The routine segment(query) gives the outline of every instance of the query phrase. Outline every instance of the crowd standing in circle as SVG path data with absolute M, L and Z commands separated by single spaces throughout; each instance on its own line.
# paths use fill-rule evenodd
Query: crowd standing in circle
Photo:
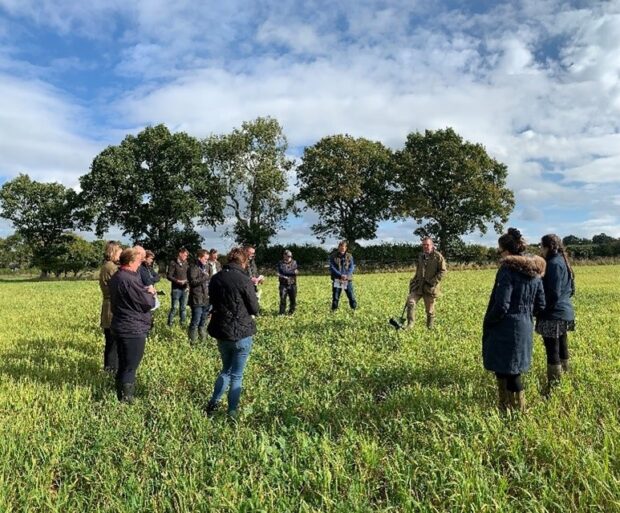
M 567 332 L 575 330 L 575 316 L 572 300 L 575 289 L 574 275 L 560 238 L 552 233 L 542 237 L 540 244 L 542 257 L 527 253 L 527 245 L 519 230 L 510 227 L 498 240 L 500 263 L 483 320 L 482 339 L 482 356 L 485 369 L 495 374 L 500 411 L 524 411 L 526 403 L 522 375 L 531 368 L 534 331 L 542 336 L 547 357 L 547 384 L 544 394 L 549 394 L 569 367 Z M 190 344 L 207 340 L 207 334 L 217 340 L 222 366 L 206 409 L 209 416 L 216 411 L 224 394 L 228 391 L 228 415 L 237 417 L 245 367 L 251 351 L 259 307 L 259 286 L 264 281 L 255 264 L 255 248 L 246 246 L 232 249 L 227 256 L 227 264 L 222 268 L 215 249 L 198 251 L 194 263 L 188 264 L 188 250 L 180 247 L 176 259 L 171 261 L 166 274 L 171 283 L 171 307 L 168 317 L 168 326 L 172 325 L 177 311 L 184 326 L 188 299 L 192 315 L 188 333 Z M 152 325 L 152 311 L 158 306 L 154 284 L 160 280 L 152 266 L 155 255 L 139 246 L 122 251 L 119 244 L 112 241 L 107 244 L 99 278 L 102 293 L 101 326 L 105 334 L 104 369 L 115 374 L 118 400 L 129 402 L 133 400 L 137 370 L 144 354 L 146 338 Z M 435 301 L 439 294 L 440 283 L 446 272 L 446 261 L 429 237 L 422 240 L 422 249 L 407 297 L 407 328 L 413 328 L 416 302 L 423 299 L 427 316 L 427 328 L 433 328 Z M 357 308 L 352 281 L 355 264 L 346 242 L 342 241 L 328 259 L 332 286 L 332 311 L 336 309 L 343 289 L 353 310 Z M 296 311 L 298 266 L 290 250 L 285 250 L 277 267 L 280 315 L 286 314 L 287 299 L 289 316 Z

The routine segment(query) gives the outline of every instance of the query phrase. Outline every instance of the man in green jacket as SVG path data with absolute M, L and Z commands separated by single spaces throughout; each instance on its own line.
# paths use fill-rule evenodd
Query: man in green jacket
M 433 241 L 430 237 L 425 237 L 422 241 L 422 252 L 419 256 L 415 274 L 410 283 L 409 295 L 407 299 L 407 321 L 406 328 L 409 329 L 413 327 L 415 316 L 415 307 L 419 300 L 423 298 L 427 317 L 427 328 L 432 329 L 435 315 L 434 310 L 436 298 L 439 296 L 440 282 L 446 272 L 446 263 L 444 257 L 435 249 Z

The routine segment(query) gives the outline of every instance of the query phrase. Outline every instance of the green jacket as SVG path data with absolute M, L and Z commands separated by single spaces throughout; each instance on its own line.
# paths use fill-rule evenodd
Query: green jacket
M 111 278 L 117 271 L 118 267 L 114 262 L 106 261 L 101 268 L 99 274 L 99 283 L 103 298 L 100 321 L 100 326 L 105 329 L 110 329 L 112 318 L 112 313 L 108 283 Z
M 428 255 L 421 253 L 418 259 L 415 275 L 410 282 L 410 293 L 415 293 L 435 297 L 439 296 L 440 288 L 439 283 L 447 271 L 445 259 L 436 249 Z

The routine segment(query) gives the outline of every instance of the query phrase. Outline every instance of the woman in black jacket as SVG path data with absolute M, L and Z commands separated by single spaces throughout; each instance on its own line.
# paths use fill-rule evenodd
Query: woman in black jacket
M 494 372 L 496 376 L 500 409 L 505 410 L 510 408 L 524 411 L 525 407 L 524 389 L 521 380 L 521 374 L 530 369 L 533 345 L 534 316 L 545 308 L 545 299 L 541 277 L 545 271 L 545 262 L 541 257 L 525 254 L 526 245 L 519 230 L 511 228 L 498 239 L 498 252 L 502 258 L 483 324 L 483 360 L 485 369 Z
M 228 387 L 228 413 L 231 417 L 236 418 L 242 387 L 243 372 L 252 347 L 252 337 L 256 331 L 254 317 L 258 312 L 259 307 L 254 285 L 246 273 L 247 257 L 242 248 L 233 248 L 228 255 L 228 264 L 219 272 L 212 277 L 209 283 L 209 295 L 212 311 L 207 333 L 218 340 L 218 347 L 222 361 L 222 369 L 216 380 L 212 397 L 207 406 L 207 415 L 212 414 L 216 409 L 224 393 Z
M 548 384 L 547 393 L 551 390 L 553 385 L 559 382 L 562 372 L 568 371 L 569 356 L 567 338 L 567 332 L 575 330 L 575 315 L 571 299 L 574 294 L 574 277 L 561 239 L 556 234 L 549 234 L 542 237 L 541 242 L 541 252 L 547 263 L 546 272 L 543 280 L 546 302 L 546 307 L 537 318 L 536 332 L 542 335 L 547 355 L 547 372 Z

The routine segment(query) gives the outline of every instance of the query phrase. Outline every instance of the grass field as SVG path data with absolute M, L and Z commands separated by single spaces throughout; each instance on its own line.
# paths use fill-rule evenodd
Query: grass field
M 138 376 L 136 404 L 129 406 L 116 402 L 112 379 L 101 370 L 103 338 L 98 326 L 100 298 L 97 282 L 0 282 L 0 512 L 275 511 L 495 511 L 620 512 L 620 266 L 577 267 L 577 332 L 570 337 L 573 371 L 548 401 L 541 396 L 546 368 L 542 340 L 536 336 L 534 366 L 526 378 L 528 410 L 525 416 L 503 417 L 496 412 L 494 377 L 481 369 L 481 322 L 493 279 L 494 271 L 449 272 L 437 310 L 437 328 L 429 334 L 420 322 L 412 332 L 395 332 L 386 321 L 400 312 L 410 276 L 406 274 L 359 275 L 355 282 L 360 308 L 352 315 L 343 296 L 340 311 L 331 315 L 329 282 L 326 277 L 300 277 L 298 313 L 292 318 L 276 318 L 277 284 L 271 277 L 263 288 L 264 311 L 246 373 L 241 418 L 236 426 L 221 416 L 208 420 L 202 414 L 220 363 L 213 341 L 192 351 L 181 328 L 166 329 L 161 310 Z

